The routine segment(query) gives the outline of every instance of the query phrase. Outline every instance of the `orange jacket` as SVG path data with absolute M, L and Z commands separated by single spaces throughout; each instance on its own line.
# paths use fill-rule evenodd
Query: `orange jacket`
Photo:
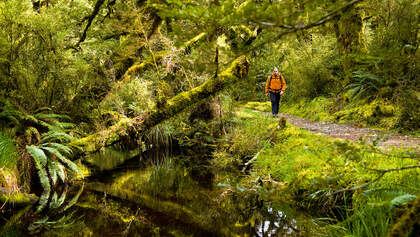
M 278 92 L 282 91 L 284 92 L 286 88 L 286 83 L 284 77 L 279 74 L 275 74 L 273 73 L 272 75 L 268 77 L 265 88 L 265 93 L 272 92 Z

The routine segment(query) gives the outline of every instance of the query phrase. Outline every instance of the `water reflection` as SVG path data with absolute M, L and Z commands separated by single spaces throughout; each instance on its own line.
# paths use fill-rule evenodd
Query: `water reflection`
M 144 168 L 130 169 L 113 173 L 103 179 L 99 179 L 85 184 L 83 193 L 71 207 L 59 212 L 51 209 L 36 219 L 29 217 L 29 221 L 23 223 L 18 227 L 26 234 L 35 234 L 34 227 L 38 234 L 49 236 L 224 236 L 308 236 L 312 227 L 309 219 L 301 215 L 286 205 L 271 202 L 262 199 L 257 190 L 244 187 L 240 185 L 240 175 L 213 170 L 203 157 L 194 157 L 170 158 L 165 158 L 151 161 Z M 121 164 L 122 158 L 115 152 L 108 159 L 116 155 L 117 162 L 110 160 L 108 164 L 115 164 L 106 168 L 112 169 Z

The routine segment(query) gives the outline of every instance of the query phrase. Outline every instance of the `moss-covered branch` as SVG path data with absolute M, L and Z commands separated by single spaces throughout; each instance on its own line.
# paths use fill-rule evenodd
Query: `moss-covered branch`
M 200 101 L 209 97 L 226 88 L 227 86 L 236 82 L 240 79 L 246 78 L 249 67 L 249 60 L 244 56 L 237 59 L 224 71 L 216 78 L 210 79 L 203 84 L 189 91 L 183 92 L 177 95 L 158 108 L 157 107 L 146 113 L 133 119 L 121 119 L 118 123 L 103 131 L 98 132 L 89 136 L 73 141 L 69 145 L 78 147 L 85 153 L 91 153 L 118 142 L 122 139 L 135 139 L 140 134 L 163 121 L 172 117 Z
M 1 204 L 6 203 L 10 205 L 22 206 L 23 205 L 29 205 L 35 203 L 38 199 L 36 196 L 24 193 L 18 192 L 9 192 L 5 189 L 0 187 L 0 202 Z

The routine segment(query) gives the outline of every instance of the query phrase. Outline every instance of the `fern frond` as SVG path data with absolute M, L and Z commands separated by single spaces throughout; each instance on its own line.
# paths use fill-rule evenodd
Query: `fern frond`
M 75 125 L 73 123 L 65 122 L 57 122 L 59 121 L 55 122 L 54 121 L 53 126 L 54 126 L 60 129 L 69 129 L 74 128 Z
M 50 142 L 51 143 L 46 143 L 42 144 L 42 147 L 51 147 L 56 149 L 61 152 L 59 153 L 64 153 L 68 155 L 69 155 L 73 152 L 72 151 L 68 146 L 58 143 Z
M 81 188 L 75 196 L 75 197 L 72 198 L 72 200 L 70 200 L 68 204 L 64 207 L 63 211 L 65 211 L 71 207 L 75 204 L 76 204 L 80 196 L 83 192 L 84 188 L 84 183 Z
M 53 185 L 55 185 L 57 182 L 58 178 L 59 166 L 58 168 L 57 162 L 52 159 L 49 159 L 48 162 L 48 169 L 51 179 Z
M 65 183 L 67 178 L 64 166 L 57 162 L 56 163 L 58 169 L 57 170 L 57 174 L 60 179 L 61 179 L 63 183 Z
M 41 148 L 47 151 L 53 155 L 55 155 L 61 163 L 62 163 L 72 170 L 73 172 L 78 173 L 79 173 L 79 171 L 78 166 L 68 159 L 61 154 L 57 149 L 49 147 L 43 147 Z
M 71 121 L 71 117 L 67 115 L 57 114 L 53 114 L 53 113 L 51 114 L 39 113 L 35 115 L 35 117 L 42 120 L 49 119 L 55 119 L 67 121 Z
M 409 194 L 405 194 L 400 196 L 399 196 L 393 199 L 390 203 L 390 207 L 391 209 L 397 207 L 401 206 L 407 203 L 416 199 L 418 197 L 415 195 Z
M 45 168 L 45 164 L 44 166 L 41 161 L 43 157 L 41 153 L 45 155 L 41 149 L 31 146 L 27 146 L 27 150 L 30 152 L 33 158 L 38 174 L 43 191 L 39 199 L 39 204 L 37 208 L 36 213 L 38 213 L 44 209 L 47 204 L 51 189 L 49 180 L 48 175 Z M 33 155 L 32 154 L 35 154 L 35 156 Z
M 42 166 L 42 168 L 46 168 L 45 167 L 47 163 L 47 157 L 42 149 L 39 148 L 35 146 L 31 145 L 32 146 L 26 146 L 26 148 L 29 153 L 33 158 L 35 160 L 39 162 Z
M 69 142 L 75 139 L 71 136 L 63 132 L 53 131 L 51 131 L 42 136 L 41 141 L 42 142 L 52 142 L 56 141 L 63 142 Z
M 64 190 L 61 195 L 57 202 L 57 207 L 58 207 L 62 206 L 65 201 L 67 194 L 67 189 L 64 189 Z
M 36 142 L 39 142 L 40 138 L 40 134 L 38 130 L 34 127 L 30 127 L 25 130 L 25 137 L 28 144 L 32 144 L 33 143 L 32 138 L 34 137 L 36 140 Z
M 49 107 L 42 107 L 37 109 L 33 112 L 36 113 L 37 113 L 37 114 L 42 112 L 45 111 L 51 111 L 53 110 Z
M 51 199 L 49 203 L 49 207 L 50 209 L 54 209 L 58 207 L 58 195 L 55 191 L 54 194 L 53 194 Z

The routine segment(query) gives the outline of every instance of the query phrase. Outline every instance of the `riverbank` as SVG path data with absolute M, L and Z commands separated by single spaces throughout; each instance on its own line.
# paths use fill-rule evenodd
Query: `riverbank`
M 391 148 L 385 153 L 375 146 L 361 142 L 356 143 L 315 134 L 293 126 L 288 123 L 283 129 L 280 121 L 250 109 L 240 109 L 236 113 L 233 125 L 226 138 L 227 143 L 220 145 L 215 154 L 214 164 L 228 168 L 248 164 L 245 170 L 249 175 L 247 180 L 250 185 L 260 184 L 269 190 L 268 195 L 277 196 L 284 200 L 289 200 L 290 204 L 312 212 L 327 221 L 323 232 L 335 236 L 340 236 L 348 234 L 358 236 L 386 236 L 393 223 L 418 195 L 420 190 L 419 182 L 420 176 L 417 168 L 418 158 L 414 152 L 406 149 Z

